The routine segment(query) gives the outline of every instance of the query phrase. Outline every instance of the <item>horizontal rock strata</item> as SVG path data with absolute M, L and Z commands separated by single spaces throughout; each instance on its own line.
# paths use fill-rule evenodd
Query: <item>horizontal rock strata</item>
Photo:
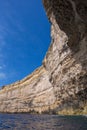
M 43 0 L 44 5 L 49 19 L 52 25 L 51 28 L 51 32 L 52 42 L 50 47 L 43 62 L 44 66 L 49 73 L 50 77 L 50 81 L 54 87 L 54 91 L 56 98 L 57 101 L 60 101 L 60 104 L 58 104 L 57 111 L 61 111 L 64 109 L 79 109 L 87 113 L 87 86 L 87 1 L 85 0 L 84 1 L 80 0 Z
M 81 113 L 87 114 L 87 1 L 85 0 L 84 1 L 80 0 L 43 0 L 43 3 L 48 17 L 50 22 L 51 22 L 51 33 L 52 41 L 47 53 L 43 61 L 43 65 L 32 73 L 32 74 L 28 76 L 22 80 L 7 86 L 4 86 L 0 91 L 0 112 L 36 112 L 40 113 L 45 112 L 53 112 L 61 114 L 74 114 L 78 113 L 79 114 L 83 114 Z
M 42 67 L 39 68 L 34 72 L 30 75 L 24 79 L 15 83 L 4 87 L 0 92 L 0 112 L 31 112 L 35 111 L 41 113 L 41 111 L 45 111 L 48 110 L 49 106 L 49 105 L 53 105 L 55 100 L 54 94 L 53 92 L 53 88 L 50 82 L 49 83 L 49 78 L 46 70 Z

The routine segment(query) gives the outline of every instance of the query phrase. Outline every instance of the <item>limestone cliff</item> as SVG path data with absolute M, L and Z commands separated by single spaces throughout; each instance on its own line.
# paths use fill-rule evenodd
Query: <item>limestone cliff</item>
M 57 111 L 62 109 L 62 111 L 66 109 L 67 111 L 71 109 L 78 109 L 87 113 L 87 106 L 86 108 L 87 100 L 87 1 L 85 0 L 43 0 L 43 1 L 47 14 L 52 25 L 51 28 L 51 32 L 52 42 L 50 47 L 43 62 L 44 66 L 49 73 L 50 77 L 50 81 L 54 88 L 54 92 L 58 103 Z
M 77 112 L 87 114 L 87 1 L 85 0 L 84 1 L 80 0 L 43 0 L 43 3 L 46 10 L 47 15 L 51 24 L 51 33 L 52 41 L 47 53 L 43 61 L 43 65 L 32 73 L 32 74 L 20 81 L 4 87 L 0 92 L 0 112 L 29 112 L 33 111 L 41 113 L 42 112 L 48 111 L 49 112 L 54 111 L 55 113 L 59 113 L 70 114 L 70 112 L 72 112 L 71 114 L 75 114 L 77 110 Z
M 37 112 L 41 113 L 43 111 L 47 111 L 50 105 L 51 105 L 52 108 L 55 100 L 55 99 L 53 91 L 53 88 L 50 82 L 49 83 L 49 78 L 48 73 L 44 68 L 42 65 L 41 67 L 34 71 L 33 73 L 22 80 L 14 83 L 10 85 L 6 86 L 1 90 L 0 91 L 0 112 L 12 112 Z

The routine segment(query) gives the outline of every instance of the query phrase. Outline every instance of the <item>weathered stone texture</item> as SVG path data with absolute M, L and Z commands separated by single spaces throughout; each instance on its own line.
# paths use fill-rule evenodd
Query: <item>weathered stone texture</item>
M 42 67 L 39 68 L 33 73 L 24 79 L 13 84 L 7 86 L 3 88 L 0 92 L 0 112 L 26 112 L 35 111 L 41 113 L 39 112 L 44 111 L 48 110 L 49 106 L 49 105 L 53 105 L 55 100 L 53 89 L 53 88 L 50 82 L 49 83 L 49 78 L 46 70 Z
M 50 79 L 52 84 L 54 87 L 55 95 L 57 99 L 57 100 L 61 102 L 60 106 L 64 107 L 63 106 L 63 105 L 73 107 L 78 106 L 78 109 L 81 105 L 81 102 L 85 102 L 82 104 L 85 104 L 87 101 L 87 53 L 87 1 L 75 0 L 43 0 L 47 14 L 52 25 L 51 27 L 51 31 L 52 41 L 51 45 L 43 62 L 44 66 L 48 71 L 50 75 Z M 82 105 L 83 108 L 85 106 L 83 105 Z M 60 108 L 62 108 L 58 106 L 60 105 L 57 106 Z
M 85 0 L 43 0 L 43 3 L 46 10 L 47 15 L 51 24 L 51 33 L 52 41 L 47 53 L 43 61 L 43 66 L 38 69 L 33 73 L 29 76 L 22 80 L 11 85 L 9 85 L 3 88 L 0 92 L 0 111 L 3 112 L 26 112 L 35 111 L 40 113 L 46 111 L 53 111 L 57 112 L 62 110 L 71 108 L 74 109 L 78 109 L 82 111 L 87 114 L 87 107 L 85 107 L 87 103 L 87 1 Z

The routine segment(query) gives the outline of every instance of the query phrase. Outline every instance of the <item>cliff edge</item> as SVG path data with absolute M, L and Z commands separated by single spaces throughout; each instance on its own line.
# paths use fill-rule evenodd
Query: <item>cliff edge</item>
M 80 0 L 43 0 L 43 4 L 50 22 L 51 22 L 51 35 L 52 39 L 51 44 L 45 57 L 43 61 L 43 65 L 32 73 L 32 74 L 28 76 L 22 80 L 7 86 L 4 86 L 4 88 L 0 90 L 0 112 L 36 112 L 41 113 L 46 112 L 62 114 L 87 114 L 87 1 L 85 0 L 84 1 Z

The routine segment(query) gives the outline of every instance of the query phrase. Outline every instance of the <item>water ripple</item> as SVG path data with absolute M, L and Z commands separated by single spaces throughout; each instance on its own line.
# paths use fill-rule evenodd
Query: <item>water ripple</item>
M 49 115 L 37 115 L 21 114 L 0 114 L 0 130 L 87 130 L 87 118 L 83 116 L 65 116 Z

